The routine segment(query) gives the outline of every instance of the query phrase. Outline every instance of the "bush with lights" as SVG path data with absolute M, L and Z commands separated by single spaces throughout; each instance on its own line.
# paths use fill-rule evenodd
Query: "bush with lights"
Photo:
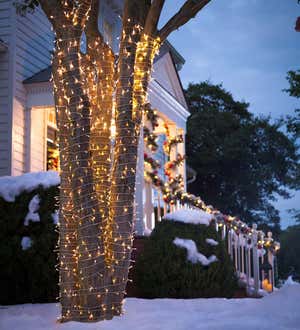
M 237 281 L 233 264 L 219 233 L 215 229 L 214 223 L 208 226 L 200 224 L 196 225 L 167 220 L 157 223 L 157 225 L 147 240 L 143 251 L 137 260 L 134 269 L 133 280 L 137 290 L 142 298 L 187 298 L 210 297 L 232 297 L 237 287 Z M 217 261 L 205 266 L 198 262 L 194 264 L 187 259 L 187 250 L 178 247 L 173 242 L 176 237 L 192 240 L 196 243 L 198 251 L 207 256 L 216 255 Z M 218 242 L 215 246 L 208 244 L 206 240 L 208 237 Z

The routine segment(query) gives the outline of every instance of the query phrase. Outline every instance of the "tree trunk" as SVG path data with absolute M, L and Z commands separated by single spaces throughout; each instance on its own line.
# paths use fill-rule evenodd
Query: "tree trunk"
M 56 30 L 57 39 L 53 65 L 53 76 L 55 85 L 57 104 L 57 118 L 58 124 L 62 174 L 60 220 L 60 277 L 62 312 L 62 321 L 71 320 L 87 320 L 102 319 L 101 301 L 106 287 L 102 281 L 105 264 L 103 238 L 101 234 L 102 224 L 102 216 L 97 193 L 97 186 L 95 182 L 97 178 L 97 166 L 93 166 L 93 162 L 98 161 L 96 152 L 95 137 L 98 133 L 95 128 L 91 129 L 91 121 L 93 113 L 92 101 L 90 96 L 88 76 L 84 70 L 88 59 L 81 55 L 79 49 L 80 45 L 81 29 L 70 29 Z
M 143 26 L 147 10 L 147 5 L 142 6 L 135 1 L 126 1 L 125 6 L 123 20 L 123 30 L 120 48 L 120 57 L 118 68 L 119 79 L 116 92 L 116 144 L 114 152 L 114 159 L 112 173 L 112 178 L 110 212 L 111 221 L 114 225 L 113 232 L 113 256 L 111 260 L 113 267 L 114 276 L 113 281 L 119 303 L 119 307 L 116 311 L 116 315 L 120 314 L 122 310 L 122 303 L 128 278 L 128 272 L 130 264 L 133 237 L 135 184 L 138 146 L 143 113 L 143 108 L 146 101 L 146 93 L 151 71 L 153 60 L 153 52 L 152 43 L 142 33 L 142 29 L 138 23 Z

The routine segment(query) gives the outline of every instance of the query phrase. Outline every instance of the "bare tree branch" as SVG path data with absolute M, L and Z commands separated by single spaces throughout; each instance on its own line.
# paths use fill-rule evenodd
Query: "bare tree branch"
M 59 0 L 39 0 L 40 5 L 42 9 L 45 13 L 47 17 L 50 21 L 52 23 L 54 22 L 53 18 L 58 11 L 62 11 L 62 2 Z
M 161 12 L 165 2 L 165 0 L 153 0 L 149 11 L 147 16 L 144 30 L 145 34 L 150 35 L 152 36 L 156 31 L 157 30 L 157 26 Z
M 98 28 L 98 19 L 100 3 L 101 0 L 92 0 L 91 3 L 91 8 L 89 18 L 86 24 L 86 34 L 95 37 L 100 37 L 102 40 L 103 38 L 103 37 Z
M 208 4 L 211 0 L 187 0 L 177 13 L 169 20 L 159 32 L 158 35 L 161 39 L 161 40 L 165 40 L 170 34 L 172 32 L 180 27 L 186 23 L 192 18 L 196 16 L 199 11 Z

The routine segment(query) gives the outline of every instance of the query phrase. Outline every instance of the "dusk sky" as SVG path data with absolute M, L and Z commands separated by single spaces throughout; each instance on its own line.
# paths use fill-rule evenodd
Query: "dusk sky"
M 169 40 L 185 59 L 186 63 L 180 73 L 184 88 L 190 82 L 209 80 L 214 83 L 223 83 L 224 88 L 231 92 L 236 99 L 250 102 L 250 110 L 256 114 L 270 115 L 274 118 L 291 113 L 297 106 L 299 109 L 299 102 L 282 91 L 288 84 L 285 78 L 288 70 L 295 70 L 300 68 L 300 33 L 294 30 L 296 19 L 300 14 L 300 5 L 297 4 L 297 0 L 213 0 L 193 20 L 171 35 Z M 285 209 L 300 208 L 300 192 L 297 192 L 292 200 L 279 200 L 275 205 L 281 212 L 283 228 L 292 223 Z M 165 22 L 185 2 L 181 0 L 171 0 L 166 2 L 161 22 Z

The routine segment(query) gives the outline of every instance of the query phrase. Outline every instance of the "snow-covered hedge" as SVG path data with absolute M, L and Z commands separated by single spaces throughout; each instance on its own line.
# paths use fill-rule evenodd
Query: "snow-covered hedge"
M 172 216 L 168 216 L 168 220 L 164 220 L 157 225 L 145 243 L 144 250 L 139 256 L 134 267 L 133 276 L 133 280 L 140 297 L 149 298 L 187 298 L 210 297 L 231 297 L 234 293 L 237 286 L 237 280 L 234 273 L 234 267 L 219 233 L 215 229 L 215 225 L 211 223 L 212 218 L 208 218 L 208 214 L 197 214 L 189 209 L 188 214 L 182 212 L 179 214 L 172 214 L 176 219 L 171 220 Z
M 57 296 L 57 287 L 58 275 L 55 269 L 57 262 L 54 251 L 57 240 L 57 233 L 56 229 L 58 217 L 57 211 L 58 207 L 57 202 L 59 179 L 57 172 L 37 172 L 14 177 L 0 177 L 0 275 L 1 281 L 0 288 L 1 292 L 0 304 L 11 304 L 29 302 L 41 302 L 54 301 Z

